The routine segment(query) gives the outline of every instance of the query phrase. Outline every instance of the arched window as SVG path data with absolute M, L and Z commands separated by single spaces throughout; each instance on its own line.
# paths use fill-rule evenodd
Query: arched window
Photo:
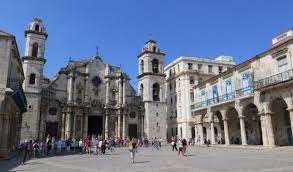
M 39 24 L 35 25 L 35 31 L 38 31 L 39 33 L 39 25 L 37 25 Z
M 153 73 L 158 73 L 159 71 L 159 61 L 157 59 L 153 59 L 152 62 L 152 69 Z
M 141 73 L 145 72 L 144 71 L 144 62 L 145 61 L 141 60 L 140 67 Z
M 153 50 L 153 52 L 156 52 L 156 47 L 154 45 Z
M 31 73 L 33 74 L 30 74 L 29 80 L 29 84 L 34 85 L 35 83 L 36 78 L 36 74 L 35 73 Z
M 144 94 L 144 88 L 142 83 L 140 86 L 140 94 L 142 98 Z
M 32 47 L 32 57 L 37 57 L 38 53 L 38 44 L 36 43 L 34 43 Z
M 153 101 L 160 101 L 160 85 L 158 83 L 154 83 L 156 84 L 153 84 Z

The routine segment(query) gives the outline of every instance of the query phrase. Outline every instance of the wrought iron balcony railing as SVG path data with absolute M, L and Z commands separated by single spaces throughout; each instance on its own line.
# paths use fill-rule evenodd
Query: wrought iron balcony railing
M 289 69 L 291 70 L 288 70 L 284 72 L 279 73 L 275 75 L 270 76 L 256 81 L 254 81 L 254 90 L 256 90 L 270 86 L 274 85 L 291 80 L 293 79 L 293 69 Z
M 231 101 L 235 99 L 236 98 L 247 96 L 252 94 L 253 92 L 253 87 L 251 86 L 250 86 L 243 88 L 239 89 L 234 92 L 233 92 L 219 96 L 213 98 L 198 102 L 190 106 L 191 110 L 197 109 L 205 107 L 222 103 L 229 101 Z

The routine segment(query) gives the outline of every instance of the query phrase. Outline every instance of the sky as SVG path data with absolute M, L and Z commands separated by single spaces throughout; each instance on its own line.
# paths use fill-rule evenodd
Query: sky
M 60 68 L 66 65 L 70 57 L 74 60 L 79 60 L 95 55 L 97 46 L 101 56 L 106 63 L 122 67 L 124 72 L 128 73 L 131 78 L 132 85 L 136 88 L 137 80 L 137 57 L 146 41 L 150 38 L 154 38 L 162 51 L 166 53 L 165 66 L 180 56 L 194 56 L 210 58 L 214 58 L 220 55 L 228 55 L 233 57 L 237 64 L 271 47 L 271 39 L 278 34 L 293 27 L 293 0 L 176 0 L 46 0 L 1 0 L 0 7 L 0 29 L 10 33 L 16 36 L 20 52 L 23 56 L 25 43 L 24 32 L 28 23 L 32 21 L 35 16 L 40 16 L 48 32 L 45 56 L 47 60 L 44 71 L 46 76 L 53 78 Z

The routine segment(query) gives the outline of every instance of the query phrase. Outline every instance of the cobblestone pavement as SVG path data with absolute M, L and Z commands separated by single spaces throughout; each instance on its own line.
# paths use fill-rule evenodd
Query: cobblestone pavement
M 263 151 L 252 149 L 239 149 L 195 147 L 189 147 L 188 150 L 187 156 L 183 157 L 178 157 L 176 153 L 171 151 L 169 147 L 165 147 L 159 151 L 154 151 L 150 148 L 142 148 L 138 150 L 134 164 L 130 163 L 129 154 L 128 150 L 124 148 L 117 148 L 114 153 L 102 156 L 88 155 L 80 155 L 78 154 L 72 155 L 51 157 L 31 160 L 24 166 L 13 167 L 13 161 L 0 161 L 0 171 L 42 172 L 95 172 L 99 171 L 116 172 L 124 171 L 130 172 L 134 171 L 161 172 L 198 172 L 212 172 L 216 171 L 223 172 L 273 172 L 293 172 L 293 156 L 292 151 L 288 151 L 284 150 L 280 151 L 276 150 Z

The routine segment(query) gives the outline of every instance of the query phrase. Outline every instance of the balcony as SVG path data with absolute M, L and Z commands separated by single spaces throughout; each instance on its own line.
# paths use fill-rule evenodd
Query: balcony
M 263 88 L 275 85 L 281 83 L 289 81 L 293 79 L 293 69 L 291 69 L 284 72 L 279 73 L 275 75 L 270 76 L 256 81 L 254 83 L 254 90 L 258 90 Z
M 191 110 L 196 110 L 202 108 L 204 108 L 208 106 L 212 106 L 224 103 L 231 101 L 234 101 L 235 98 L 240 98 L 244 97 L 249 96 L 253 93 L 253 87 L 251 86 L 247 86 L 249 87 L 242 88 L 230 93 L 226 94 L 213 98 L 209 99 L 199 102 L 196 103 L 190 106 Z

